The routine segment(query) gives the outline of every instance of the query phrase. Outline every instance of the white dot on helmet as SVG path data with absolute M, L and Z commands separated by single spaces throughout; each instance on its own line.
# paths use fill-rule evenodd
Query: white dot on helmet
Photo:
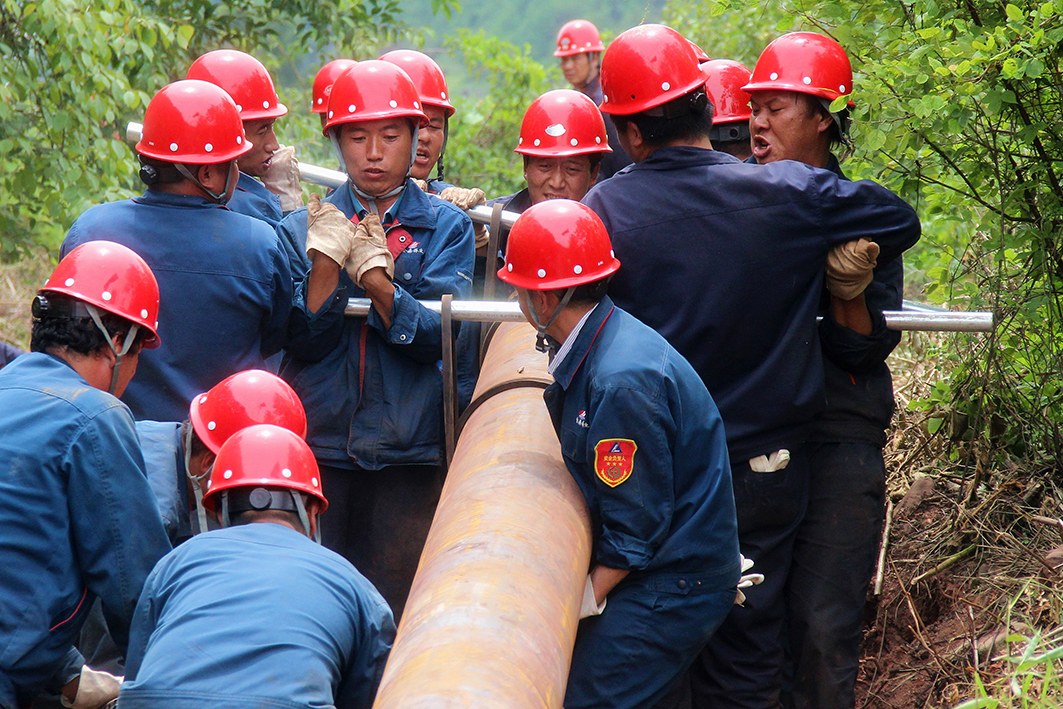
M 537 275 L 541 278 L 547 277 L 546 276 L 546 270 L 541 268 L 537 270 Z
M 216 429 L 217 425 L 215 421 L 209 421 L 207 425 L 208 430 L 212 431 Z
M 389 106 L 393 108 L 397 108 L 398 104 L 399 103 L 395 100 L 393 99 L 389 101 Z
M 213 151 L 213 145 L 210 143 L 205 143 L 204 148 L 205 152 L 209 152 L 208 153 Z
M 147 318 L 149 313 L 147 309 L 142 309 L 140 313 L 142 319 L 146 319 Z
M 662 82 L 661 87 L 662 91 L 668 91 L 670 88 L 670 83 L 668 82 Z
M 101 295 L 102 299 L 105 301 L 110 301 L 112 298 L 112 294 L 108 291 L 104 291 Z
M 582 273 L 583 269 L 581 265 L 577 264 L 573 268 L 574 273 L 578 275 Z
M 73 286 L 75 282 L 75 279 L 71 278 L 67 278 L 65 281 L 65 285 L 68 287 Z
M 230 469 L 224 471 L 223 476 L 226 479 L 230 479 L 233 475 L 233 471 Z
M 286 478 L 291 478 L 292 474 L 291 470 L 288 468 L 284 468 L 281 472 L 282 476 Z
M 810 85 L 812 81 L 811 77 L 805 76 L 802 80 L 804 84 L 809 85 Z

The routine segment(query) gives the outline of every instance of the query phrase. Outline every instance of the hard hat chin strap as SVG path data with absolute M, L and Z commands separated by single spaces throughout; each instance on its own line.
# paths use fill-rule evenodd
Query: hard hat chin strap
M 207 515 L 203 501 L 203 492 L 200 482 L 211 474 L 213 467 L 213 463 L 202 473 L 194 476 L 191 472 L 192 442 L 194 433 L 193 426 L 189 422 L 183 437 L 183 448 L 186 477 L 191 480 L 196 511 L 197 529 L 192 530 L 193 535 L 208 531 Z
M 575 287 L 569 287 L 565 292 L 558 305 L 546 323 L 541 322 L 539 315 L 535 308 L 529 300 L 529 306 L 528 310 L 534 325 L 537 331 L 536 346 L 537 351 L 545 353 L 549 351 L 546 332 L 553 324 L 568 304 L 575 291 Z
M 204 185 L 184 164 L 178 163 L 174 163 L 175 169 L 184 177 L 194 184 L 207 195 L 213 201 L 222 205 L 226 204 L 230 198 L 230 191 L 233 173 L 231 164 L 227 171 L 225 185 L 223 191 L 219 193 L 215 193 Z
M 139 328 L 137 324 L 131 324 L 120 349 L 116 348 L 111 335 L 103 324 L 99 311 L 95 306 L 85 303 L 90 317 L 98 329 L 103 335 L 105 341 L 115 356 L 115 363 L 113 367 L 108 393 L 115 395 L 123 357 L 128 353 L 136 338 Z

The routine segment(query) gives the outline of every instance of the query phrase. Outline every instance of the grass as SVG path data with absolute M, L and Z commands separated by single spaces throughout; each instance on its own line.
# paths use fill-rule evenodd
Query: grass
M 55 265 L 54 257 L 42 250 L 17 262 L 0 264 L 0 338 L 23 349 L 28 349 L 31 328 L 30 303 L 37 290 L 45 281 Z

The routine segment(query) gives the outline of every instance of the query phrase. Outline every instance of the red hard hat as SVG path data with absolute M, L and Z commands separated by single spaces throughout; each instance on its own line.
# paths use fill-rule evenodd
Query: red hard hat
M 63 294 L 125 319 L 147 330 L 151 335 L 143 341 L 144 348 L 157 348 L 161 343 L 158 333 L 159 290 L 155 276 L 144 260 L 134 251 L 123 245 L 108 241 L 90 241 L 77 246 L 62 259 L 39 292 Z
M 750 117 L 749 95 L 742 88 L 749 80 L 751 72 L 747 67 L 736 61 L 725 59 L 717 59 L 701 64 L 701 69 L 707 78 L 706 85 L 706 92 L 714 107 L 713 125 L 743 121 L 748 121 Z
M 600 280 L 614 273 L 621 265 L 612 252 L 610 239 L 603 223 L 596 213 L 584 204 L 566 199 L 556 199 L 537 203 L 523 212 L 510 231 L 505 257 L 505 265 L 497 273 L 499 279 L 515 287 L 533 290 L 548 290 L 568 288 Z
M 326 134 L 334 127 L 342 124 L 398 117 L 416 118 L 422 127 L 428 124 L 428 120 L 421 107 L 420 98 L 411 78 L 395 64 L 378 60 L 361 61 L 339 77 L 333 85 L 328 104 L 327 120 L 324 130 Z
M 526 110 L 522 121 L 518 143 L 515 152 L 525 155 L 544 157 L 562 157 L 593 153 L 604 153 L 611 152 L 603 119 L 599 110 L 592 100 L 580 92 L 568 89 L 549 91 L 535 99 Z
M 253 369 L 236 373 L 223 380 L 208 391 L 195 397 L 190 405 L 190 420 L 197 435 L 212 452 L 217 453 L 226 440 L 239 430 L 255 424 L 268 423 L 281 426 L 305 438 L 307 426 L 305 411 L 300 400 L 292 388 L 283 380 L 269 372 Z
M 146 109 L 141 138 L 135 147 L 138 154 L 163 161 L 196 164 L 218 164 L 237 158 L 251 149 L 253 144 L 246 140 L 242 121 L 231 97 L 222 89 L 212 83 L 196 80 L 181 80 L 165 86 L 154 96 Z
M 629 115 L 643 112 L 689 94 L 703 85 L 705 78 L 698 68 L 697 58 L 689 41 L 670 27 L 655 24 L 639 25 L 622 33 L 611 43 L 602 60 L 601 75 L 603 101 L 600 107 L 604 114 Z
M 711 57 L 696 43 L 688 39 L 688 41 L 693 49 L 696 57 L 699 64 L 703 64 L 711 60 Z
M 211 510 L 215 509 L 220 492 L 237 488 L 258 487 L 283 488 L 307 494 L 321 501 L 321 513 L 327 509 L 329 503 L 323 493 L 317 462 L 309 446 L 300 436 L 285 428 L 270 424 L 256 424 L 236 432 L 223 444 L 217 455 L 203 500 L 204 506 Z
M 287 113 L 287 107 L 280 103 L 271 77 L 263 64 L 250 55 L 240 51 L 223 49 L 209 52 L 197 58 L 189 68 L 186 78 L 203 80 L 218 85 L 230 94 L 238 108 L 242 120 L 255 120 L 281 117 Z
M 556 42 L 555 57 L 563 57 L 585 53 L 605 51 L 605 47 L 601 40 L 599 31 L 595 25 L 587 20 L 577 19 L 565 23 L 559 31 Z
M 312 105 L 311 109 L 313 113 L 322 114 L 326 113 L 328 101 L 332 86 L 337 78 L 357 63 L 353 60 L 345 59 L 336 59 L 325 64 L 317 73 L 314 79 L 312 91 Z
M 809 94 L 832 102 L 840 96 L 851 94 L 853 79 L 850 61 L 841 45 L 830 37 L 812 32 L 794 32 L 782 36 L 774 40 L 764 49 L 755 66 L 750 81 L 742 88 L 748 92 L 767 90 L 780 90 Z M 850 100 L 848 104 L 851 108 L 855 104 Z
M 438 64 L 429 56 L 421 52 L 413 50 L 400 49 L 386 53 L 380 57 L 380 60 L 392 63 L 404 70 L 411 79 L 417 89 L 423 106 L 435 106 L 445 110 L 447 117 L 452 116 L 456 110 L 449 100 L 449 94 L 444 74 Z

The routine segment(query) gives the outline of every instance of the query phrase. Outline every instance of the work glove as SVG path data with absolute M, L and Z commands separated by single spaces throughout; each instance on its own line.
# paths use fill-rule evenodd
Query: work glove
M 269 191 L 279 196 L 282 212 L 286 213 L 299 208 L 303 203 L 299 167 L 296 159 L 294 146 L 281 146 L 273 155 L 270 165 L 265 174 L 261 176 L 262 182 Z
M 423 192 L 428 193 L 428 185 L 427 181 L 415 178 L 410 178 Z
M 851 300 L 859 296 L 871 281 L 879 252 L 879 246 L 870 240 L 861 238 L 838 245 L 832 248 L 827 257 L 826 272 L 826 285 L 832 295 L 842 300 Z
M 344 266 L 351 279 L 361 287 L 364 274 L 373 268 L 383 267 L 389 279 L 394 277 L 394 261 L 388 247 L 386 234 L 377 215 L 369 212 L 355 228 L 349 256 Z
M 595 595 L 590 575 L 588 574 L 584 590 L 579 617 L 581 619 L 593 616 L 601 615 L 605 608 L 608 600 L 604 598 L 600 606 L 596 602 Z
M 763 473 L 776 472 L 785 469 L 789 464 L 791 457 L 788 449 L 780 449 L 769 454 L 757 456 L 748 460 L 752 472 Z
M 743 605 L 747 598 L 742 590 L 762 583 L 765 575 L 758 573 L 747 574 L 746 572 L 754 565 L 754 561 L 745 557 L 740 554 L 741 575 L 737 587 L 737 591 L 735 601 L 735 605 Z
M 322 201 L 317 194 L 311 196 L 308 206 L 308 230 L 306 244 L 307 255 L 311 256 L 311 251 L 316 251 L 326 256 L 335 262 L 342 268 L 348 259 L 355 232 L 355 227 L 346 216 L 331 203 Z
M 479 188 L 448 187 L 441 191 L 438 196 L 442 199 L 451 203 L 466 211 L 476 206 L 487 203 L 485 193 Z M 489 235 L 486 225 L 479 223 L 474 223 L 474 234 L 476 248 L 480 248 L 488 243 Z
M 91 669 L 88 665 L 84 665 L 80 675 L 77 694 L 72 702 L 62 695 L 61 702 L 62 706 L 77 709 L 97 709 L 113 700 L 118 696 L 123 677 L 117 677 L 107 672 Z

